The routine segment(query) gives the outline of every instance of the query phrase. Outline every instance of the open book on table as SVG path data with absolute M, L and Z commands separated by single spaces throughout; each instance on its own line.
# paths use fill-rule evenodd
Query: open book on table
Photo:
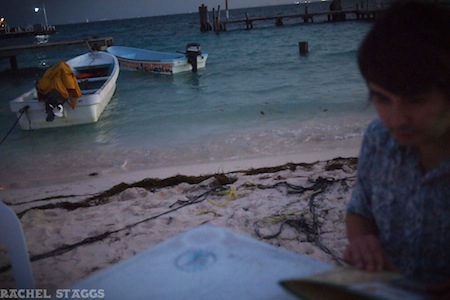
M 355 300 L 371 300 L 375 299 L 392 300 L 409 299 L 413 300 L 420 299 L 427 299 L 421 284 L 405 277 L 398 273 L 388 272 L 369 272 L 361 271 L 351 267 L 343 267 L 306 277 L 280 281 L 281 285 L 290 292 L 302 299 L 309 300 L 346 300 L 350 299 Z

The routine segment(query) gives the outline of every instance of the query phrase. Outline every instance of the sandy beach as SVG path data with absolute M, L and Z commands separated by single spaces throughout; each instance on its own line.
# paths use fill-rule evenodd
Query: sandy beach
M 19 215 L 24 231 L 30 255 L 36 286 L 53 291 L 58 288 L 68 287 L 86 277 L 187 230 L 206 223 L 222 227 L 279 247 L 335 265 L 339 265 L 346 242 L 344 224 L 345 208 L 355 181 L 358 149 L 343 149 L 328 152 L 253 159 L 244 161 L 234 161 L 131 172 L 120 174 L 96 174 L 53 185 L 40 185 L 36 183 L 16 189 L 5 189 L 0 192 L 1 200 L 12 208 Z M 0 257 L 0 288 L 15 287 L 7 256 L 3 252 Z

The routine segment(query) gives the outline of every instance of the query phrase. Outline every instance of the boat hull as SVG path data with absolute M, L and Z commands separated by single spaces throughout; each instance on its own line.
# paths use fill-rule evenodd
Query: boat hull
M 77 103 L 74 109 L 66 102 L 64 104 L 63 116 L 55 118 L 51 123 L 46 120 L 45 102 L 37 100 L 35 87 L 10 102 L 10 110 L 16 113 L 18 118 L 21 129 L 26 130 L 60 127 L 77 125 L 97 122 L 106 107 L 114 94 L 116 87 L 116 83 L 119 73 L 119 65 L 117 59 L 113 56 L 107 53 L 101 52 L 94 52 L 85 54 L 68 61 L 68 63 L 77 75 L 83 70 L 93 69 L 98 66 L 104 66 L 108 64 L 112 64 L 109 76 L 98 77 L 78 80 L 83 95 L 77 99 Z
M 122 70 L 151 72 L 152 73 L 170 75 L 182 72 L 190 71 L 193 69 L 191 64 L 189 63 L 186 55 L 181 53 L 169 53 L 153 51 L 129 47 L 115 46 L 107 47 L 107 52 L 116 56 Z M 197 57 L 197 69 L 201 68 L 205 68 L 208 54 L 199 54 Z

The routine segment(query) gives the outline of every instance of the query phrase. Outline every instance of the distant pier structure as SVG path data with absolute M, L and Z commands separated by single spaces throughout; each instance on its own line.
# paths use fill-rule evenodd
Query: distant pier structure
M 34 52 L 35 51 L 42 51 L 50 48 L 61 50 L 68 49 L 76 47 L 87 47 L 91 51 L 103 50 L 112 45 L 113 43 L 113 37 L 106 37 L 104 38 L 90 38 L 82 40 L 72 40 L 49 43 L 34 44 L 24 45 L 16 45 L 4 47 L 0 48 L 0 59 L 9 58 L 10 64 L 12 70 L 18 70 L 17 56 L 21 54 Z
M 48 35 L 56 33 L 56 29 L 55 26 L 46 25 L 38 24 L 29 25 L 22 27 L 14 27 L 10 28 L 9 26 L 3 26 L 5 27 L 0 26 L 0 40 L 4 39 L 21 37 L 26 36 Z
M 383 9 L 383 5 L 375 9 L 371 9 L 369 4 L 370 0 L 366 0 L 366 6 L 364 9 L 364 2 L 361 2 L 361 5 L 356 4 L 355 9 L 342 10 L 341 0 L 332 0 L 330 3 L 329 10 L 318 12 L 309 12 L 307 4 L 303 13 L 269 16 L 251 17 L 246 13 L 244 18 L 236 19 L 228 19 L 228 2 L 226 2 L 226 16 L 225 20 L 221 20 L 220 4 L 216 11 L 213 7 L 212 14 L 212 25 L 210 22 L 208 8 L 203 4 L 199 7 L 200 27 L 201 32 L 213 31 L 217 33 L 227 30 L 227 26 L 231 24 L 244 24 L 246 29 L 252 29 L 255 23 L 261 21 L 268 21 L 272 20 L 276 26 L 284 26 L 284 19 L 297 19 L 304 23 L 314 23 L 314 19 L 321 19 L 327 22 L 340 22 L 350 20 L 374 20 Z

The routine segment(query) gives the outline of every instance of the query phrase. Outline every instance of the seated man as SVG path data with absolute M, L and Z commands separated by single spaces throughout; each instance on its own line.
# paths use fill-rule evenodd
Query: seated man
M 450 30 L 450 13 L 448 7 L 442 7 L 432 2 L 401 1 L 393 4 L 374 25 L 360 46 L 358 57 L 360 70 L 368 85 L 370 98 L 379 116 L 366 130 L 359 159 L 357 182 L 350 201 L 346 221 L 349 244 L 344 254 L 345 260 L 360 269 L 369 271 L 396 270 L 423 283 L 427 291 L 449 296 L 450 270 Z

